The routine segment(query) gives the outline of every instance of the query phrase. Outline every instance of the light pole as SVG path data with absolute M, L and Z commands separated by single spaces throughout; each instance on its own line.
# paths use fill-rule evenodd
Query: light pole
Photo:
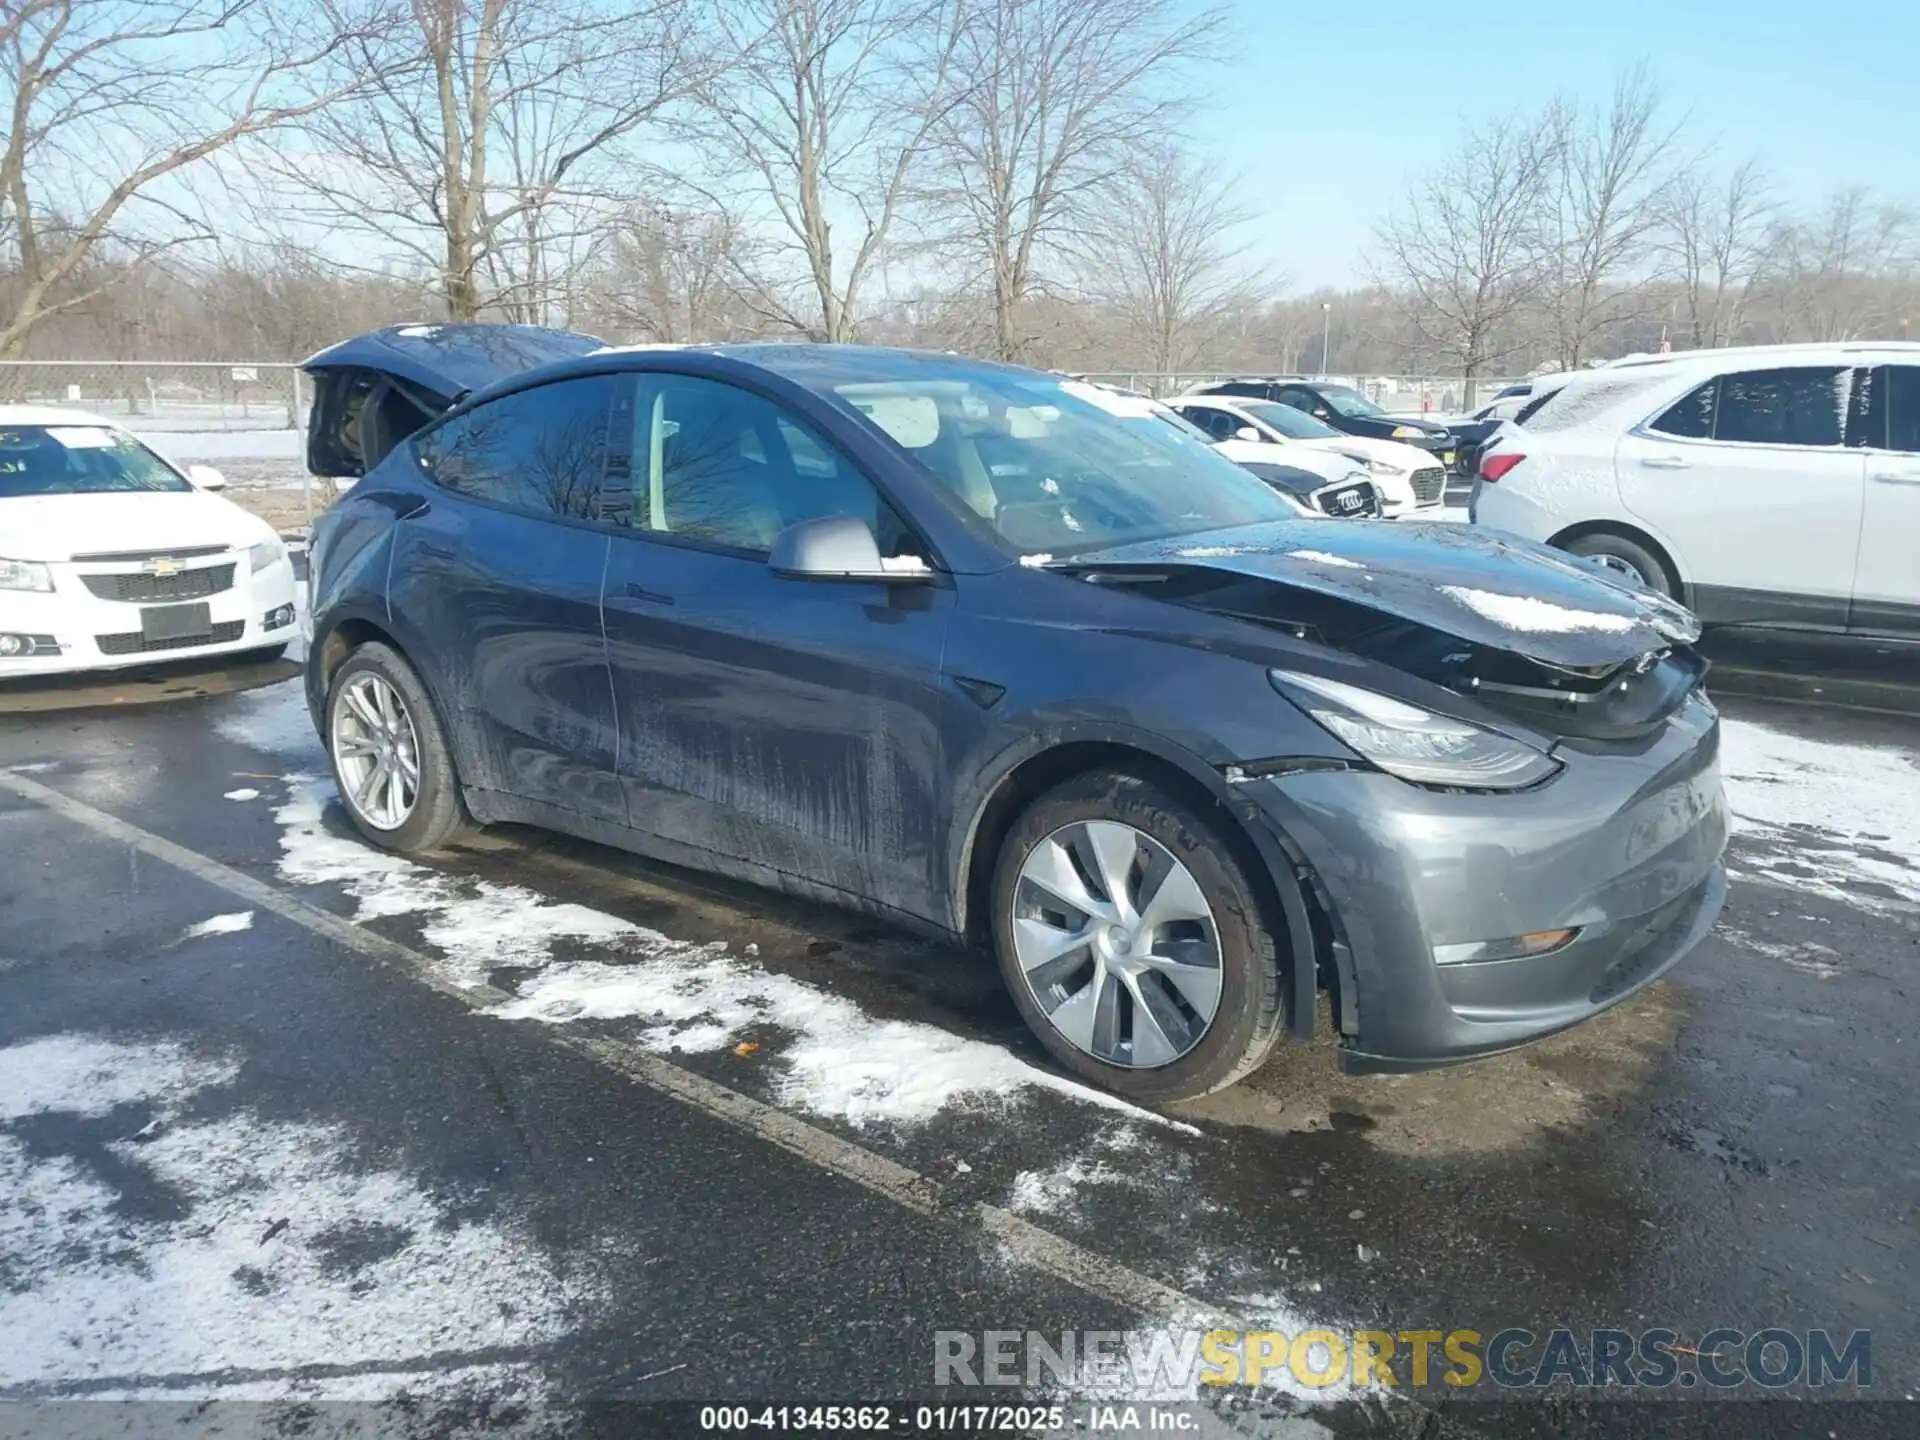
M 1321 307 L 1323 312 L 1323 338 L 1321 376 L 1329 375 L 1330 323 L 1331 306 L 1330 302 L 1323 302 Z

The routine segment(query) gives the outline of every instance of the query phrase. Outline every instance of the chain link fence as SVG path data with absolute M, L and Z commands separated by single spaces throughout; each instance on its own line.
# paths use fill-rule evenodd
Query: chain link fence
M 0 403 L 69 407 L 109 417 L 131 429 L 164 433 L 220 433 L 304 429 L 308 399 L 307 385 L 297 366 L 283 362 L 254 363 L 146 361 L 0 361 Z

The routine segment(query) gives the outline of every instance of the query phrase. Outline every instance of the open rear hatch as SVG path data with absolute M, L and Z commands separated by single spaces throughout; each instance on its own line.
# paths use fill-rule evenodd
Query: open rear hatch
M 396 445 L 475 391 L 542 365 L 583 355 L 603 347 L 603 341 L 573 332 L 520 325 L 480 324 L 419 324 L 390 327 L 358 336 L 315 354 L 301 365 L 315 386 L 307 437 L 307 465 L 313 475 L 332 478 L 358 478 L 379 463 Z
M 1597 566 L 1523 540 L 1455 524 L 1284 524 L 1240 528 L 1079 554 L 1054 566 L 1096 583 L 1120 584 L 1160 599 L 1279 628 L 1453 689 L 1550 733 L 1600 740 L 1628 739 L 1647 732 L 1671 714 L 1702 681 L 1708 665 L 1693 649 L 1700 625 L 1688 610 L 1663 596 L 1622 582 Z

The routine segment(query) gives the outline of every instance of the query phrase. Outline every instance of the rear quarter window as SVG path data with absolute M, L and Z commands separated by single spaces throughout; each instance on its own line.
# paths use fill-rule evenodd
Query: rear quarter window
M 1721 377 L 1713 431 L 1716 441 L 1821 448 L 1841 446 L 1852 399 L 1852 367 L 1821 366 L 1740 372 Z
M 1640 375 L 1621 375 L 1598 378 L 1584 384 L 1572 382 L 1547 396 L 1535 400 L 1516 417 L 1516 422 L 1537 433 L 1573 429 L 1622 407 L 1663 383 L 1663 378 Z

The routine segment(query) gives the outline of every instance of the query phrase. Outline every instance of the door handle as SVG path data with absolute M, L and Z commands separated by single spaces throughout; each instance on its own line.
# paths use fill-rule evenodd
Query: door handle
M 1691 461 L 1677 455 L 1666 455 L 1653 455 L 1642 457 L 1640 462 L 1644 467 L 1660 469 L 1681 469 L 1690 468 Z
M 624 588 L 626 596 L 647 603 L 671 606 L 675 603 L 674 598 L 667 594 L 650 590 L 628 581 Z
M 1920 470 L 1888 470 L 1874 472 L 1872 478 L 1879 483 L 1920 486 Z

